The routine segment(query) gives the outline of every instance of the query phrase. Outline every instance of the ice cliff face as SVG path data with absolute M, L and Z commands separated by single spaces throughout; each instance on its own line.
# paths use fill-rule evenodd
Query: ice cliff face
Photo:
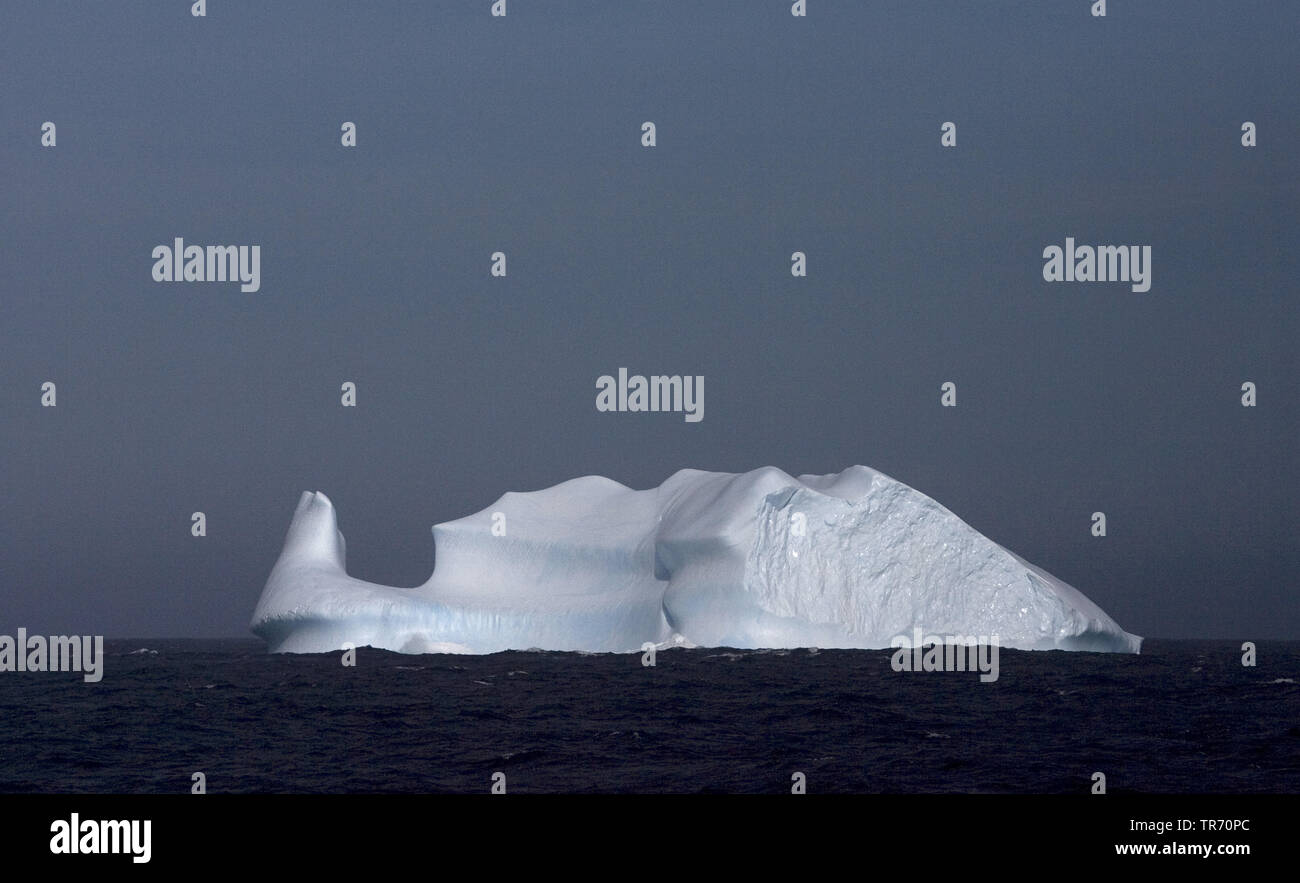
M 406 652 L 489 652 L 524 648 L 626 652 L 674 640 L 705 646 L 887 648 L 893 638 L 919 627 L 928 635 L 997 636 L 1002 647 L 1137 652 L 1142 639 L 1127 633 L 1080 592 L 981 535 L 931 498 L 874 470 L 857 465 L 835 475 L 794 477 L 770 467 L 742 474 L 679 471 L 658 488 L 638 492 L 603 477 L 583 477 L 534 493 L 509 493 L 477 515 L 433 527 L 437 566 L 426 584 L 409 590 L 372 584 L 346 575 L 345 546 L 331 502 L 321 493 L 304 493 L 253 617 L 251 627 L 277 652 L 334 652 L 347 643 Z

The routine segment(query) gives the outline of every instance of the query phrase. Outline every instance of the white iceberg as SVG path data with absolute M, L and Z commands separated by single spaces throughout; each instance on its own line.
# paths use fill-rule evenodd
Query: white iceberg
M 894 638 L 920 628 L 928 635 L 996 636 L 1003 648 L 1138 652 L 1142 638 L 1127 633 L 1081 592 L 993 542 L 926 495 L 873 469 L 857 465 L 837 474 L 795 478 L 772 466 L 741 474 L 681 470 L 655 489 L 637 491 L 604 477 L 587 476 L 531 493 L 508 493 L 477 514 L 433 527 L 437 566 L 426 584 L 408 589 L 372 584 L 346 575 L 344 542 L 331 501 L 322 493 L 304 492 L 250 624 L 274 652 L 329 652 L 349 644 L 412 653 L 439 652 L 488 653 L 513 649 L 632 653 L 648 643 L 745 648 L 888 648 Z

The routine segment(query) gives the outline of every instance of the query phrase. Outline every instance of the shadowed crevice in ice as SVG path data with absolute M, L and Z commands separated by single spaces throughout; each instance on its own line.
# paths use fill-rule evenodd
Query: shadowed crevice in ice
M 748 648 L 881 648 L 917 627 L 932 635 L 997 635 L 1002 647 L 1137 652 L 1142 639 L 1127 633 L 1082 593 L 988 539 L 926 495 L 867 467 L 854 466 L 836 475 L 793 477 L 772 466 L 741 474 L 681 470 L 657 488 L 637 492 L 604 477 L 588 476 L 532 493 L 509 493 L 480 513 L 433 527 L 438 564 L 426 584 L 408 589 L 376 585 L 346 575 L 345 543 L 332 505 L 324 494 L 306 492 L 301 497 L 281 553 L 252 617 L 252 629 L 279 652 L 329 652 L 348 644 L 408 652 L 487 653 L 513 649 L 631 652 L 648 642 Z

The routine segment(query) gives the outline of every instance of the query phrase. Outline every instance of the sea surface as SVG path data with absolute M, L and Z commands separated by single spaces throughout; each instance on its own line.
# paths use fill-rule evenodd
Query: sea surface
M 975 672 L 895 672 L 890 651 L 663 649 L 649 667 L 639 654 L 512 652 L 485 656 L 405 655 L 362 648 L 350 668 L 336 655 L 270 655 L 259 640 L 146 640 L 106 641 L 104 680 L 88 685 L 78 673 L 0 673 L 0 792 L 188 793 L 194 772 L 203 772 L 208 792 L 489 792 L 499 771 L 509 792 L 790 792 L 794 774 L 803 772 L 808 792 L 1088 793 L 1094 772 L 1104 772 L 1108 792 L 1219 793 L 1300 792 L 1300 642 L 1259 642 L 1256 667 L 1243 667 L 1240 641 L 1145 641 L 1142 655 L 1000 651 L 998 681 L 983 684 Z

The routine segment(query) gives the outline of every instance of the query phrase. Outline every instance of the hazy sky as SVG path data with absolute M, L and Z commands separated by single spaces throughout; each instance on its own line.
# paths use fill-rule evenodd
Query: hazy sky
M 434 564 L 430 525 L 481 510 L 501 495 L 596 472 L 642 489 L 685 467 L 739 471 L 772 464 L 799 475 L 866 463 L 932 496 L 982 532 L 1084 591 L 1130 632 L 1155 637 L 1300 638 L 1297 437 L 1298 73 L 1295 2 L 1110 2 L 1106 19 L 1092 18 L 1088 2 L 810 2 L 806 19 L 791 17 L 788 2 L 509 2 L 505 20 L 488 16 L 489 1 L 350 3 L 209 1 L 207 18 L 192 18 L 189 3 L 8 1 L 0 18 L 0 262 L 0 631 L 148 636 L 242 636 L 302 490 L 323 490 L 336 502 L 353 576 L 396 586 L 423 583 Z M 261 245 L 261 288 L 153 282 L 151 249 L 178 236 L 190 243 Z M 705 415 L 597 413 L 595 379 L 623 365 L 632 372 L 705 375 Z M 1152 246 L 1152 287 L 1044 282 L 1042 250 L 1069 235 L 1084 243 Z M 357 382 L 359 407 L 340 407 L 340 384 Z M 508 277 L 488 275 L 495 250 L 508 254 Z M 942 382 L 957 383 L 958 407 L 940 407 Z M 794 250 L 808 253 L 808 277 L 790 275 Z M 39 406 L 44 381 L 57 383 L 57 408 Z M 1258 407 L 1241 407 L 1242 382 L 1257 383 Z M 343 120 L 359 127 L 355 149 L 340 146 Z M 957 123 L 957 147 L 939 146 L 943 122 Z M 1240 125 L 1257 124 L 1259 146 L 1242 148 Z M 1092 512 L 1106 512 L 1108 537 L 1090 535 Z M 206 512 L 208 536 L 190 536 L 193 511 Z M 57 147 L 39 144 L 45 120 L 57 123 Z M 657 147 L 640 146 L 645 120 L 657 123 Z

